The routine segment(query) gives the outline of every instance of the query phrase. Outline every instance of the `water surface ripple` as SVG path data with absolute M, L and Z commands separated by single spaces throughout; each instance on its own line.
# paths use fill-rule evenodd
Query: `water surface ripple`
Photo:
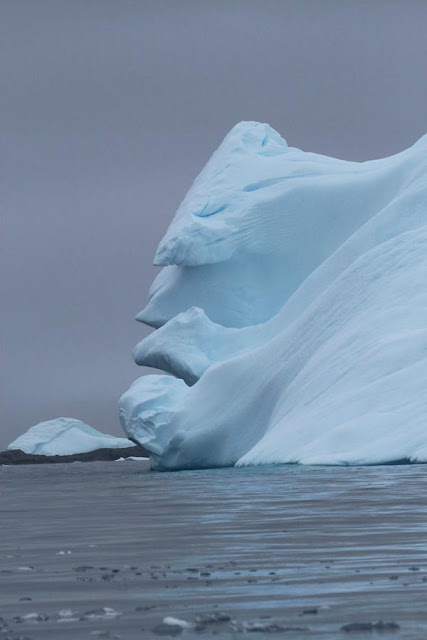
M 0 638 L 26 638 L 36 640 L 69 640 L 100 637 L 130 640 L 176 633 L 178 637 L 240 638 L 250 631 L 250 637 L 328 638 L 369 637 L 416 639 L 427 638 L 427 466 L 309 467 L 292 466 L 164 473 L 148 473 L 141 462 L 83 464 L 0 467 Z M 380 620 L 400 626 L 352 633 L 341 628 L 355 623 L 374 624 Z M 189 622 L 188 629 L 162 623 L 169 616 Z

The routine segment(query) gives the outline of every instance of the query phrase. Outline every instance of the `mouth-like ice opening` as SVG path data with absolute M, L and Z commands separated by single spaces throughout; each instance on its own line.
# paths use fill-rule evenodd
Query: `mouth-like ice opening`
M 164 266 L 152 287 L 148 304 L 137 318 L 157 329 L 134 348 L 136 363 L 160 369 L 171 375 L 142 377 L 122 396 L 120 415 L 125 432 L 151 452 L 154 467 L 164 469 L 293 462 L 332 464 L 380 463 L 398 459 L 423 460 L 427 458 L 427 393 L 427 288 L 427 177 L 426 138 L 397 156 L 363 163 L 348 162 L 293 149 L 268 124 L 240 123 L 230 132 L 191 187 L 156 253 L 156 263 Z

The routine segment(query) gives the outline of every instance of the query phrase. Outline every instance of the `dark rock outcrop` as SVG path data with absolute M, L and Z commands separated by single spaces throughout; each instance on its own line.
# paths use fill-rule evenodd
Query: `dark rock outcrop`
M 132 446 L 124 448 L 105 448 L 83 453 L 78 453 L 70 455 L 60 455 L 52 456 L 28 454 L 20 450 L 7 450 L 0 453 L 0 465 L 25 464 L 60 463 L 82 462 L 103 461 L 113 461 L 122 457 L 127 458 L 132 456 L 139 457 L 148 457 L 148 453 L 140 446 Z

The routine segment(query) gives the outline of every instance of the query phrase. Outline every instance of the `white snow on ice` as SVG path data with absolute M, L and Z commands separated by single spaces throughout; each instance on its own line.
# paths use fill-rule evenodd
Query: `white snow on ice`
M 28 454 L 34 454 L 51 456 L 56 455 L 69 455 L 88 452 L 104 448 L 123 448 L 133 446 L 133 443 L 126 439 L 104 434 L 77 419 L 67 418 L 58 418 L 50 421 L 40 423 L 32 427 L 25 433 L 9 444 L 8 449 L 19 449 Z
M 158 328 L 134 349 L 136 363 L 161 369 L 170 374 L 140 377 L 120 399 L 120 417 L 126 433 L 150 451 L 152 468 L 175 469 L 274 463 L 335 464 L 371 464 L 400 460 L 427 461 L 427 135 L 407 150 L 389 158 L 359 163 L 340 160 L 291 148 L 269 125 L 244 121 L 233 128 L 193 184 L 159 246 L 154 263 L 164 266 L 152 287 L 148 304 L 136 319 Z

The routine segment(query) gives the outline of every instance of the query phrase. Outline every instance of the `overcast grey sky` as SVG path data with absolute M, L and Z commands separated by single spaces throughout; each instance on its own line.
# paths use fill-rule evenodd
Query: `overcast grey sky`
M 34 423 L 61 415 L 79 418 L 99 429 L 120 434 L 116 401 L 132 380 L 144 372 L 134 364 L 130 352 L 147 330 L 132 318 L 144 305 L 156 269 L 151 266 L 154 250 L 191 182 L 228 130 L 241 119 L 270 122 L 293 146 L 357 161 L 389 155 L 407 147 L 427 131 L 427 2 L 423 0 L 0 0 L 0 93 L 1 301 L 2 363 L 0 449 Z

